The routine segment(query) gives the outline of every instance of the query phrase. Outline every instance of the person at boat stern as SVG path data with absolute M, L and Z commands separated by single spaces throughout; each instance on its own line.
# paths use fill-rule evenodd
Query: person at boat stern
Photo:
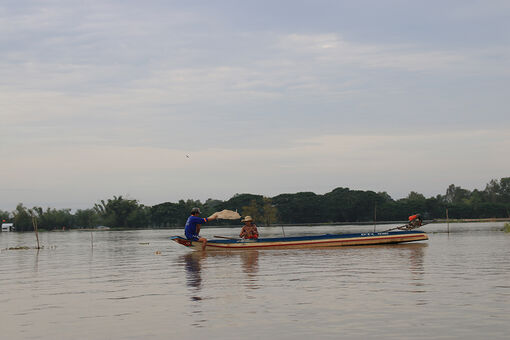
M 414 214 L 416 215 L 409 216 L 409 220 L 408 225 L 413 228 L 421 227 L 423 220 L 420 214 Z
M 247 216 L 241 221 L 245 223 L 240 233 L 239 237 L 245 239 L 258 239 L 259 234 L 256 226 L 253 222 L 253 220 L 251 216 Z
M 216 213 L 207 218 L 203 218 L 199 217 L 200 213 L 200 209 L 196 207 L 191 210 L 191 214 L 188 218 L 186 222 L 185 229 L 185 235 L 188 240 L 197 241 L 202 242 L 202 250 L 206 250 L 205 249 L 207 243 L 207 239 L 199 236 L 201 224 L 208 223 L 209 221 L 217 219 Z

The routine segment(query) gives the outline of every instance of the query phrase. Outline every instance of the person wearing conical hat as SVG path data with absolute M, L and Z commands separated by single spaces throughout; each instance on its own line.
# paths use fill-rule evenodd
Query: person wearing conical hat
M 245 218 L 241 221 L 245 223 L 239 235 L 240 238 L 247 239 L 258 239 L 259 234 L 256 226 L 253 222 L 253 220 L 251 216 L 245 216 Z

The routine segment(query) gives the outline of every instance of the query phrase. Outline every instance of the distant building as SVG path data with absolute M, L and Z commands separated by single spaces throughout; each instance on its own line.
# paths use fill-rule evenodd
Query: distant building
M 1 231 L 4 232 L 14 231 L 14 227 L 13 223 L 2 223 L 1 227 Z

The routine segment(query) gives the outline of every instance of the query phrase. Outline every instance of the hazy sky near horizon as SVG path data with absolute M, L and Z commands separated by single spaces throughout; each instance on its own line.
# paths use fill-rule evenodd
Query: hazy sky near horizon
M 90 207 L 99 200 L 118 195 L 134 198 L 147 205 L 182 199 L 228 199 L 236 193 L 251 193 L 269 196 L 304 191 L 326 193 L 337 187 L 388 192 L 394 198 L 402 198 L 414 190 L 428 197 L 443 194 L 450 183 L 469 189 L 483 189 L 490 180 L 510 176 L 510 1 L 320 1 L 146 1 L 114 0 L 66 1 L 5 0 L 0 3 L 0 210 L 13 210 L 18 202 L 33 206 L 77 209 Z

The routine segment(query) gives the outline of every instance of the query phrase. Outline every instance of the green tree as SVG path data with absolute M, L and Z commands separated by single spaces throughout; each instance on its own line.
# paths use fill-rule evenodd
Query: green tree
M 362 191 L 345 188 L 336 188 L 330 192 L 320 195 L 310 192 L 300 192 L 293 194 L 282 194 L 271 198 L 246 193 L 235 195 L 225 202 L 209 198 L 204 204 L 197 200 L 181 200 L 177 203 L 166 202 L 147 208 L 133 199 L 125 199 L 121 196 L 96 203 L 93 209 L 77 210 L 74 216 L 69 209 L 58 209 L 36 207 L 28 210 L 21 202 L 11 214 L 0 210 L 0 218 L 14 222 L 17 231 L 33 231 L 31 212 L 36 216 L 40 228 L 50 229 L 71 226 L 89 227 L 102 224 L 113 227 L 133 228 L 138 227 L 182 227 L 193 207 L 200 207 L 203 216 L 208 216 L 214 212 L 224 209 L 239 210 L 244 215 L 251 215 L 256 220 L 267 225 L 277 222 L 288 223 L 312 223 L 372 221 L 374 217 L 374 209 L 377 208 L 377 221 L 404 220 L 412 213 L 421 213 L 426 219 L 443 218 L 447 206 L 450 218 L 510 217 L 510 177 L 505 177 L 498 180 L 492 179 L 484 189 L 470 191 L 452 184 L 446 189 L 446 194 L 428 198 L 417 192 L 412 191 L 406 198 L 395 200 L 385 192 Z M 214 222 L 225 225 L 231 221 Z
M 503 203 L 510 204 L 510 177 L 505 177 L 507 178 L 501 178 L 500 181 L 500 190 L 501 202 Z
M 249 205 L 243 206 L 241 210 L 243 218 L 245 216 L 251 216 L 257 223 L 257 221 L 261 221 L 263 220 L 263 216 L 261 212 L 261 208 L 257 201 L 256 200 L 252 200 Z
M 143 227 L 148 225 L 148 219 L 150 215 L 143 205 L 139 205 L 137 200 L 133 199 L 125 199 L 121 196 L 114 196 L 113 199 L 108 199 L 107 201 L 101 200 L 99 204 L 95 204 L 94 208 L 96 211 L 102 218 L 103 223 L 107 226 L 112 227 L 130 228 L 139 227 Z
M 427 201 L 424 195 L 421 194 L 413 191 L 411 191 L 406 199 L 405 199 L 401 201 L 405 206 L 405 212 L 408 217 L 410 214 L 421 213 L 423 216 L 427 208 Z M 405 218 L 406 216 L 402 216 L 402 218 Z
M 498 181 L 494 179 L 492 179 L 486 186 L 484 193 L 486 194 L 488 201 L 494 203 L 498 202 L 501 188 L 500 189 L 500 185 Z
M 257 222 L 263 223 L 265 226 L 269 226 L 277 221 L 277 215 L 278 211 L 276 207 L 272 203 L 271 199 L 267 197 L 263 197 L 262 204 L 256 200 L 252 200 L 249 205 L 242 207 L 242 216 L 251 216 Z
M 73 221 L 73 216 L 70 209 L 59 209 L 61 210 L 46 208 L 48 209 L 44 210 L 40 207 L 35 207 L 31 209 L 31 211 L 37 219 L 39 229 L 44 229 L 48 230 L 59 229 L 71 226 Z
M 78 209 L 74 215 L 73 227 L 74 226 L 88 228 L 99 226 L 101 224 L 101 220 L 100 217 L 95 209 Z
M 165 202 L 157 205 L 155 205 L 150 208 L 151 224 L 153 226 L 162 228 L 167 227 L 175 227 L 179 225 L 182 221 L 186 215 L 186 212 L 180 210 L 179 204 L 169 202 Z
M 221 210 L 222 205 L 224 202 L 220 200 L 210 198 L 206 200 L 206 201 L 204 204 L 204 208 L 207 212 L 207 215 L 209 215 L 217 211 Z
M 470 195 L 470 191 L 456 186 L 452 183 L 447 189 L 445 198 L 447 203 L 451 204 L 454 203 L 459 203 L 466 199 L 469 199 Z
M 248 194 L 244 194 L 236 194 L 231 198 L 221 204 L 218 208 L 225 209 L 233 210 L 237 210 L 243 207 L 251 205 L 254 200 L 258 206 L 262 204 L 263 195 L 258 195 Z
M 277 221 L 278 211 L 275 205 L 272 204 L 272 200 L 268 197 L 264 197 L 263 199 L 263 203 L 261 211 L 262 216 L 262 220 L 264 221 L 265 226 L 269 226 Z
M 413 201 L 422 202 L 426 200 L 425 196 L 422 194 L 412 191 L 411 191 L 408 196 L 407 199 L 411 201 Z
M 371 191 L 350 190 L 349 188 L 337 188 L 329 193 L 326 193 L 323 198 L 323 204 L 326 208 L 321 215 L 327 216 L 327 220 L 332 222 L 355 221 L 372 221 L 374 217 L 374 210 L 376 203 L 378 208 L 378 216 L 380 217 L 384 216 L 384 208 L 388 198 L 384 196 Z
M 13 214 L 14 225 L 17 231 L 33 231 L 32 219 L 31 215 L 29 211 L 26 207 L 24 207 L 22 203 L 19 203 L 16 208 L 13 212 L 12 214 Z
M 319 222 L 323 218 L 322 211 L 321 197 L 312 192 L 300 192 L 295 194 L 282 194 L 272 198 L 272 202 L 275 206 L 280 214 L 279 217 L 281 222 L 286 223 L 314 223 Z

